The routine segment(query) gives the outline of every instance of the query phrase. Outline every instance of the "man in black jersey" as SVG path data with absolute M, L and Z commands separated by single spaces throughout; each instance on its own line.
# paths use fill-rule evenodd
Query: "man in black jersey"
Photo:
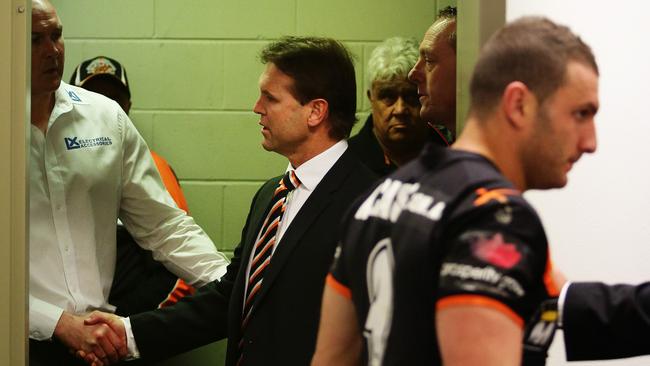
M 567 173 L 582 154 L 594 152 L 596 148 L 594 117 L 598 108 L 598 68 L 590 48 L 568 29 L 543 18 L 524 18 L 504 26 L 484 46 L 472 76 L 470 113 L 463 132 L 451 149 L 428 147 L 419 158 L 389 176 L 355 204 L 344 221 L 343 236 L 325 289 L 317 349 L 312 365 L 343 365 L 365 363 L 371 365 L 520 365 L 524 321 L 531 316 L 540 302 L 558 293 L 549 274 L 551 268 L 545 234 L 539 218 L 521 195 L 524 190 L 563 187 L 567 182 Z M 435 60 L 425 60 L 427 67 L 436 68 Z

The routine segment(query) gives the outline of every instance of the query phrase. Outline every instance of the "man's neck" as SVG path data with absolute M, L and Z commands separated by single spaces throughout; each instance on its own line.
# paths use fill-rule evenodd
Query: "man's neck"
M 512 141 L 516 140 L 512 136 L 508 136 L 507 132 L 499 128 L 497 121 L 484 121 L 481 123 L 470 117 L 466 123 L 462 133 L 451 148 L 473 152 L 483 156 L 494 163 L 505 177 L 519 190 L 523 192 L 527 189 L 522 167 L 518 152 L 518 148 Z
M 294 169 L 299 167 L 301 165 L 327 150 L 338 142 L 330 138 L 322 139 L 316 141 L 312 141 L 308 144 L 304 144 L 300 149 L 300 151 L 295 151 L 294 153 L 285 155 L 291 164 Z
M 45 134 L 47 130 L 49 120 L 52 111 L 54 107 L 55 99 L 55 92 L 50 92 L 48 93 L 36 94 L 32 94 L 31 99 L 31 123 L 38 128 Z
M 441 124 L 451 132 L 453 136 L 457 136 L 456 131 L 456 125 L 455 112 L 454 115 L 450 118 L 451 119 L 447 122 Z
M 422 148 L 425 144 L 427 140 L 418 141 L 414 141 L 406 144 L 402 143 L 388 144 L 383 141 L 373 129 L 373 133 L 383 152 L 388 159 L 397 166 L 401 166 L 407 163 L 417 157 Z

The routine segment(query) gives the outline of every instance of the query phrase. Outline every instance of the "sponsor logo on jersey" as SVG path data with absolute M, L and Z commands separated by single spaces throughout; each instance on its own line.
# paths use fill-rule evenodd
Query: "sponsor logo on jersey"
M 98 147 L 112 145 L 112 141 L 110 137 L 98 137 L 94 138 L 80 139 L 76 136 L 71 137 L 65 137 L 64 140 L 67 150 L 72 150 L 76 149 Z
M 356 212 L 354 217 L 358 220 L 365 220 L 371 217 L 375 217 L 395 222 L 401 213 L 405 210 L 425 217 L 433 221 L 439 220 L 446 206 L 445 202 L 441 201 L 436 201 L 433 197 L 422 192 L 417 192 L 421 185 L 418 183 L 412 184 L 390 179 L 386 179 L 383 183 L 379 185 L 363 203 Z
M 513 216 L 512 211 L 512 207 L 508 205 L 507 205 L 500 208 L 495 212 L 494 216 L 496 221 L 504 225 L 508 225 L 512 222 Z
M 503 293 L 504 289 L 508 293 L 512 293 L 519 297 L 523 297 L 526 293 L 520 283 L 515 279 L 503 273 L 491 266 L 480 267 L 464 264 L 447 262 L 449 263 L 443 263 L 440 274 L 440 278 L 449 277 L 459 279 L 464 281 L 471 280 L 486 283 L 493 287 L 496 293 Z M 483 290 L 490 290 L 485 288 Z M 467 285 L 465 288 L 469 288 Z
M 510 269 L 520 262 L 522 256 L 515 244 L 505 242 L 502 233 L 493 233 L 491 236 L 481 235 L 475 238 L 471 245 L 472 252 L 475 257 L 483 261 L 505 269 Z
M 544 359 L 552 343 L 555 332 L 558 327 L 557 323 L 559 318 L 557 300 L 553 298 L 545 300 L 540 304 L 539 308 L 527 325 L 524 334 L 524 352 L 532 359 L 538 356 L 542 359 Z
M 556 327 L 557 311 L 545 311 L 542 315 L 539 321 L 534 325 L 527 338 L 527 343 L 538 346 L 546 346 L 547 349 L 553 337 Z

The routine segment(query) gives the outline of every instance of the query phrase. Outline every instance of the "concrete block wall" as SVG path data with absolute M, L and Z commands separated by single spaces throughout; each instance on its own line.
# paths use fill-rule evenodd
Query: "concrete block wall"
M 257 58 L 260 49 L 270 41 L 285 35 L 313 35 L 333 37 L 344 42 L 356 56 L 359 120 L 364 120 L 368 110 L 364 72 L 368 56 L 377 43 L 388 37 L 399 35 L 421 39 L 424 32 L 434 19 L 439 8 L 455 4 L 455 0 L 331 0 L 327 1 L 301 0 L 249 0 L 235 1 L 213 0 L 82 0 L 52 0 L 63 22 L 66 51 L 64 79 L 68 80 L 74 68 L 81 60 L 100 55 L 116 58 L 126 67 L 132 91 L 131 118 L 151 148 L 169 161 L 180 179 L 191 213 L 220 249 L 230 254 L 236 245 L 253 195 L 264 181 L 283 172 L 288 162 L 281 156 L 262 150 L 257 116 L 251 111 L 258 94 L 258 77 L 264 67 Z M 186 364 L 199 365 L 219 365 L 223 356 L 223 344 L 208 346 L 165 362 L 167 366 Z

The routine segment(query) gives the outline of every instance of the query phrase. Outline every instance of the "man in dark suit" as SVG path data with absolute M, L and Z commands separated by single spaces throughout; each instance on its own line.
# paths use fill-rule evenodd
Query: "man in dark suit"
M 567 360 L 571 361 L 622 358 L 650 354 L 650 282 L 637 285 L 608 285 L 597 282 L 576 282 L 568 285 L 560 299 L 562 323 Z
M 537 352 L 537 362 L 532 364 L 542 364 L 553 339 L 555 328 L 563 329 L 567 361 L 600 360 L 631 357 L 650 354 L 650 282 L 634 285 L 619 284 L 610 286 L 600 282 L 574 282 L 564 285 L 558 299 L 543 303 L 540 310 L 529 323 L 526 340 L 528 345 Z
M 85 324 L 107 322 L 116 332 L 130 336 L 128 346 L 131 355 L 152 359 L 164 358 L 227 337 L 227 365 L 306 365 L 310 361 L 315 345 L 323 286 L 338 239 L 338 223 L 349 204 L 372 184 L 376 177 L 347 150 L 346 140 L 355 121 L 356 93 L 354 68 L 349 53 L 340 43 L 330 39 L 307 37 L 287 37 L 269 45 L 261 52 L 261 58 L 266 67 L 260 78 L 260 96 L 253 109 L 259 115 L 264 149 L 284 155 L 290 163 L 284 178 L 278 176 L 265 183 L 254 197 L 242 235 L 226 274 L 220 281 L 206 285 L 193 296 L 185 298 L 174 306 L 136 315 L 124 321 L 112 315 L 93 313 Z M 286 197 L 276 204 L 283 206 L 277 226 L 266 223 L 277 219 L 275 208 L 270 208 L 279 192 L 285 192 Z M 91 354 L 86 356 L 86 361 L 98 360 Z
M 574 282 L 568 283 L 561 272 L 553 270 L 553 278 L 556 283 L 564 284 L 558 298 L 551 299 L 542 303 L 534 317 L 529 320 L 525 337 L 526 360 L 525 365 L 546 365 L 546 357 L 553 340 L 556 329 L 563 329 L 566 358 L 570 361 L 602 360 L 632 357 L 650 354 L 650 282 L 634 285 L 623 284 L 609 285 L 599 282 Z

